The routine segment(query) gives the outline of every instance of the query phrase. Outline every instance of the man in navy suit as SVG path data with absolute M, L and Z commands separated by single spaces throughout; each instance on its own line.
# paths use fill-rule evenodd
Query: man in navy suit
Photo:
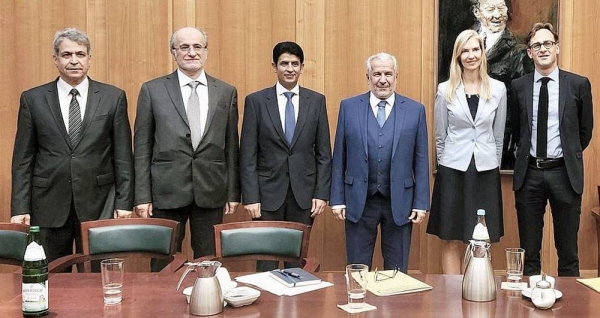
M 554 237 L 558 258 L 558 276 L 579 276 L 578 245 L 578 235 L 584 179 L 582 151 L 590 144 L 593 127 L 593 112 L 590 80 L 584 77 L 562 70 L 558 68 L 557 57 L 559 53 L 558 36 L 550 23 L 535 23 L 526 39 L 528 53 L 535 65 L 535 71 L 513 81 L 509 96 L 509 106 L 513 108 L 512 114 L 516 116 L 512 122 L 518 142 L 513 184 L 517 212 L 520 244 L 525 250 L 524 275 L 535 275 L 541 272 L 540 253 L 543 234 L 545 208 L 549 200 L 551 206 L 554 228 Z
M 253 219 L 291 221 L 312 225 L 314 217 L 322 213 L 329 198 L 331 171 L 331 149 L 325 97 L 321 94 L 299 86 L 298 81 L 303 69 L 304 56 L 301 47 L 293 42 L 281 42 L 274 46 L 272 68 L 278 79 L 276 85 L 251 94 L 246 97 L 243 124 L 240 145 L 242 201 L 247 212 Z M 256 269 L 263 271 L 275 268 L 277 264 L 273 262 L 260 261 Z M 286 263 L 286 267 L 299 265 Z
M 341 101 L 334 147 L 330 203 L 336 220 L 345 220 L 347 263 L 361 263 L 371 266 L 378 225 L 380 225 L 382 236 L 381 243 L 385 269 L 397 269 L 407 272 L 412 225 L 421 223 L 430 205 L 428 142 L 425 111 L 423 104 L 395 93 L 397 74 L 396 58 L 386 53 L 379 53 L 367 58 L 367 80 L 370 92 Z

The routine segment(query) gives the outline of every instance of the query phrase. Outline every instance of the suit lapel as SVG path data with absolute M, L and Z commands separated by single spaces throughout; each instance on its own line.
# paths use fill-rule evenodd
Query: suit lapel
M 290 148 L 292 148 L 296 142 L 300 135 L 302 130 L 305 125 L 311 106 L 312 101 L 311 96 L 304 88 L 300 87 L 299 90 L 299 105 L 298 116 L 295 127 L 294 134 Z
M 361 113 L 362 111 L 362 116 L 359 116 L 359 127 L 361 134 L 363 144 L 363 148 L 367 157 L 368 155 L 368 116 L 373 116 L 368 112 L 372 112 L 370 105 L 369 100 L 370 93 L 366 93 L 368 94 L 363 95 L 360 100 L 360 104 L 358 105 L 359 109 L 362 108 Z
M 99 106 L 102 95 L 100 91 L 96 82 L 90 79 L 89 78 L 88 98 L 86 104 L 86 108 L 85 113 L 83 119 L 80 137 L 77 143 L 74 147 L 75 148 L 79 142 L 83 139 L 86 130 L 89 126 Z
M 405 116 L 404 102 L 404 98 L 398 94 L 396 94 L 395 99 L 394 108 L 395 118 L 394 139 L 393 143 L 392 158 L 394 158 L 400 139 L 401 134 L 403 127 Z
M 278 106 L 277 95 L 275 86 L 268 90 L 265 96 L 266 100 L 266 109 L 270 119 L 282 142 L 284 144 L 287 146 L 285 135 L 283 129 Z
M 530 73 L 526 79 L 525 84 L 525 96 L 528 120 L 528 125 L 529 131 L 530 137 L 532 133 L 532 127 L 533 105 L 533 94 L 534 80 L 533 73 Z
M 59 128 L 64 139 L 68 146 L 71 148 L 70 140 L 66 128 L 62 115 L 59 102 L 59 98 L 57 88 L 57 83 L 58 79 L 53 83 L 51 84 L 47 92 L 46 91 L 45 99 L 51 112 L 55 122 Z
M 219 87 L 216 83 L 216 80 L 212 77 L 206 75 L 207 80 L 208 92 L 208 112 L 206 121 L 205 126 L 203 132 L 202 138 L 199 143 L 201 143 L 204 137 L 209 130 L 209 128 L 213 120 L 218 102 L 220 93 Z M 187 114 L 186 117 L 187 119 Z
M 472 123 L 470 124 L 474 124 L 474 120 L 471 115 L 466 96 L 464 85 L 461 83 L 458 87 L 455 92 L 457 99 L 466 117 Z M 481 100 L 483 99 L 480 99 L 480 103 L 477 107 L 481 106 Z
M 566 101 L 567 89 L 567 84 L 566 73 L 565 73 L 559 69 L 559 126 L 561 122 L 562 124 L 562 119 L 564 114 Z
M 177 75 L 177 70 L 166 77 L 165 86 L 167 91 L 174 106 L 182 119 L 189 128 L 189 124 L 187 116 L 183 102 L 183 98 L 181 93 L 181 89 Z

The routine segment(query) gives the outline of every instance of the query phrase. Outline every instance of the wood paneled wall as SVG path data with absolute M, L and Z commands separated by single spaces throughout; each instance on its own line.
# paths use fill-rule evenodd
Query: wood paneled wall
M 168 51 L 168 39 L 173 30 L 185 26 L 195 26 L 206 29 L 209 36 L 209 53 L 206 72 L 237 86 L 242 117 L 244 97 L 249 93 L 274 84 L 276 79 L 270 67 L 272 47 L 279 41 L 290 40 L 298 42 L 305 51 L 305 69 L 300 81 L 302 85 L 324 93 L 327 97 L 330 128 L 334 136 L 340 99 L 367 91 L 364 61 L 371 54 L 382 51 L 396 55 L 399 65 L 398 92 L 422 102 L 427 107 L 429 132 L 431 137 L 433 100 L 436 85 L 437 15 L 436 1 L 385 0 L 379 1 L 341 0 L 130 0 L 51 0 L 1 0 L 0 5 L 0 37 L 2 41 L 0 71 L 0 221 L 8 221 L 10 217 L 10 180 L 11 160 L 20 92 L 26 89 L 53 80 L 57 75 L 52 59 L 51 41 L 55 32 L 66 27 L 76 27 L 87 32 L 92 40 L 92 62 L 90 77 L 123 88 L 128 94 L 130 119 L 133 125 L 139 88 L 143 82 L 173 71 L 176 67 Z M 561 67 L 590 77 L 594 96 L 600 96 L 600 73 L 594 72 L 600 52 L 600 22 L 595 18 L 600 11 L 600 4 L 593 0 L 560 0 Z M 595 129 L 591 146 L 585 152 L 586 185 L 583 198 L 579 246 L 582 270 L 596 270 L 596 244 L 594 222 L 588 210 L 597 203 L 598 157 L 600 150 L 600 129 Z M 324 271 L 340 271 L 345 263 L 343 223 L 335 221 L 328 210 L 316 220 L 312 235 L 310 255 L 319 258 Z M 409 269 L 431 273 L 441 272 L 439 239 L 425 234 L 425 224 L 414 228 Z M 502 175 L 506 235 L 493 249 L 494 269 L 504 269 L 503 247 L 518 245 L 511 175 Z M 551 239 L 551 223 L 548 215 L 543 254 L 543 270 L 556 273 L 556 257 Z M 226 222 L 249 219 L 241 209 L 232 217 L 226 217 Z M 377 251 L 375 266 L 381 267 L 380 255 Z M 186 238 L 184 252 L 192 255 Z M 433 143 L 430 143 L 430 156 L 433 162 Z M 595 115 L 600 119 L 600 111 L 596 110 Z

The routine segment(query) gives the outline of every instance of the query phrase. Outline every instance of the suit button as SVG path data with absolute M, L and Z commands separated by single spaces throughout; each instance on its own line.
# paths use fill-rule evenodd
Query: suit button
M 472 128 L 475 129 L 475 126 L 473 124 Z
M 69 177 L 68 182 L 69 183 L 73 182 L 72 181 Z
M 382 135 L 383 137 L 383 133 L 379 133 L 380 138 Z
M 366 162 L 368 162 L 368 159 L 366 158 L 363 160 Z
M 377 188 L 381 188 L 381 185 L 379 184 L 378 183 Z
M 75 159 L 75 156 L 73 155 L 71 155 L 71 159 Z
M 367 182 L 367 179 L 365 177 L 364 182 Z
M 378 159 L 378 162 L 381 163 L 382 161 L 382 159 Z

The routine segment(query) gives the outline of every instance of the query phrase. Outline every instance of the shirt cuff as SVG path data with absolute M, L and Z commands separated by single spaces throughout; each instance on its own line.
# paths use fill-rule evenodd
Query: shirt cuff
M 331 206 L 332 211 L 334 209 L 345 209 L 346 207 L 346 205 L 333 205 L 335 206 Z

